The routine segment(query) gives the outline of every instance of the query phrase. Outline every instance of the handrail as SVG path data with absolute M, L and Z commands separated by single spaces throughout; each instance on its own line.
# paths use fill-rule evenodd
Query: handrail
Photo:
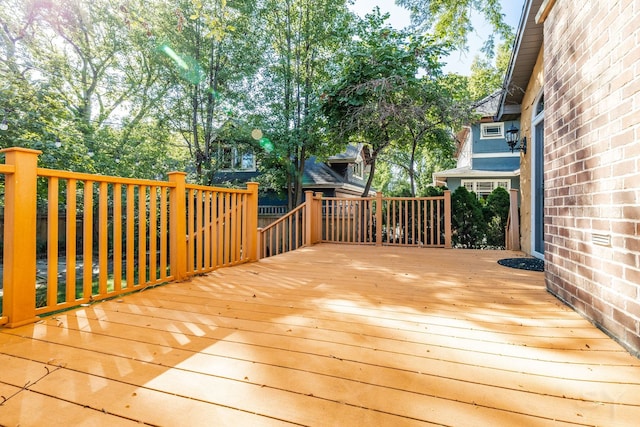
M 306 225 L 305 223 L 307 206 L 303 204 L 297 207 L 267 226 L 258 230 L 259 242 L 259 257 L 260 259 L 292 251 L 309 244 L 304 232 Z
M 276 227 L 280 224 L 285 222 L 289 219 L 288 218 L 293 216 L 297 213 L 299 212 L 303 212 L 305 209 L 306 205 L 302 204 L 290 211 L 285 215 L 284 216 L 279 218 L 275 221 L 268 225 L 262 228 L 261 231 L 263 233 L 267 232 L 272 229 Z
M 15 167 L 14 165 L 0 164 L 0 174 L 6 174 L 4 175 L 16 173 L 15 172 Z
M 311 245 L 320 241 L 321 229 L 321 225 L 322 193 L 315 194 L 311 191 L 305 191 L 305 203 L 298 206 L 288 213 L 267 226 L 263 228 L 258 229 L 258 255 L 259 259 L 280 254 L 298 249 L 298 248 Z
M 185 184 L 186 189 L 192 189 L 202 191 L 208 191 L 215 188 L 216 192 L 220 193 L 235 194 L 251 194 L 251 190 L 247 189 L 237 189 L 221 187 L 213 187 L 203 185 L 193 184 Z
M 170 182 L 158 181 L 143 179 L 129 178 L 95 174 L 59 170 L 55 170 L 43 168 L 37 168 L 37 175 L 43 177 L 54 177 L 68 179 L 74 179 L 78 181 L 85 181 L 102 182 L 115 184 L 132 185 L 162 186 L 170 188 L 175 188 L 176 185 Z

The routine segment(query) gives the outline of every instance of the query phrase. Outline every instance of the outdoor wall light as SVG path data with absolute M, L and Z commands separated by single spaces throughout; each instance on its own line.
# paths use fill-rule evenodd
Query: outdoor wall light
M 527 144 L 526 137 L 522 138 L 518 147 L 517 145 L 520 139 L 520 135 L 519 130 L 513 123 L 510 128 L 506 132 L 506 141 L 510 148 L 512 153 L 516 150 L 522 151 L 526 155 Z

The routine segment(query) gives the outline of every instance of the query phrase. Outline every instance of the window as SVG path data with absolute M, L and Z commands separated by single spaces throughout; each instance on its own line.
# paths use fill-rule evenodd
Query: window
M 467 190 L 475 193 L 480 198 L 485 198 L 489 196 L 496 188 L 501 187 L 510 190 L 510 180 L 462 180 L 462 184 Z
M 219 150 L 219 164 L 221 170 L 253 171 L 256 169 L 254 153 L 250 151 L 240 151 L 235 147 L 221 146 Z
M 544 113 L 544 95 L 541 95 L 541 96 L 536 106 L 535 115 L 536 116 L 540 115 L 543 111 Z
M 504 138 L 504 123 L 481 123 L 481 134 L 480 139 L 493 139 Z
M 361 161 L 357 161 L 353 166 L 353 174 L 354 176 L 359 178 L 363 178 L 364 176 L 363 172 L 364 172 L 363 162 Z

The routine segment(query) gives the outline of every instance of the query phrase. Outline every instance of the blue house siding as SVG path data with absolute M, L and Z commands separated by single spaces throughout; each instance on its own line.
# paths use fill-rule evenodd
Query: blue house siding
M 476 170 L 499 171 L 513 171 L 517 170 L 520 166 L 520 156 L 514 156 L 512 157 L 502 157 L 480 158 L 473 158 L 473 169 Z
M 472 136 L 473 140 L 472 151 L 473 154 L 483 154 L 506 153 L 511 153 L 510 149 L 506 142 L 506 138 L 503 137 L 499 138 L 482 138 L 481 131 L 482 124 L 488 124 L 495 125 L 499 123 L 480 123 L 472 125 Z M 507 121 L 503 122 L 504 127 L 504 133 L 513 125 L 517 128 L 520 126 L 518 121 Z

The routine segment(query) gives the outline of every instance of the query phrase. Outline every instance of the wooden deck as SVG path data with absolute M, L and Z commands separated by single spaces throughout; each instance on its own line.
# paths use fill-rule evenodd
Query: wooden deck
M 495 263 L 500 258 L 518 255 L 511 252 L 371 247 L 323 244 L 242 266 L 221 269 L 188 282 L 172 284 L 46 318 L 34 325 L 0 331 L 0 426 L 77 425 L 252 426 L 271 425 L 362 426 L 445 425 L 449 426 L 638 425 L 640 418 L 640 361 L 545 291 L 542 274 L 506 268 Z

